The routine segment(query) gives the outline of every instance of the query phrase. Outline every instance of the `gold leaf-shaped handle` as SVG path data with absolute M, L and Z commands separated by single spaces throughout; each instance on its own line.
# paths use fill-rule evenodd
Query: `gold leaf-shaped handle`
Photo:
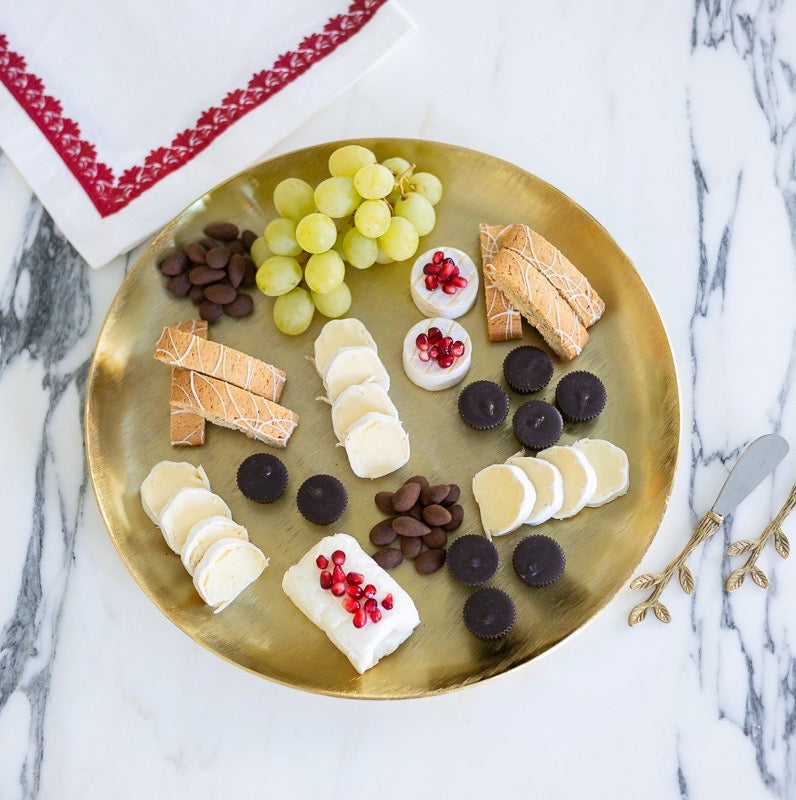
M 754 549 L 756 543 L 754 541 L 746 540 L 740 540 L 731 544 L 727 549 L 727 556 L 733 556 L 740 555 L 753 549 Z
M 643 574 L 636 577 L 630 584 L 630 588 L 633 590 L 642 590 L 651 588 L 659 582 L 661 576 L 657 576 L 650 574 Z
M 788 538 L 782 528 L 778 528 L 774 535 L 774 545 L 777 552 L 784 560 L 789 556 L 790 550 L 790 544 Z
M 763 570 L 756 566 L 751 567 L 751 575 L 753 580 L 755 584 L 762 588 L 768 588 L 769 584 L 769 580 Z
M 633 627 L 643 621 L 647 613 L 647 607 L 641 604 L 631 610 L 628 620 L 628 624 Z
M 679 582 L 681 587 L 686 594 L 690 594 L 693 592 L 695 583 L 693 575 L 691 571 L 687 565 L 684 563 L 679 566 L 678 574 Z
M 745 568 L 738 568 L 729 575 L 726 582 L 726 591 L 731 592 L 737 590 L 743 584 L 745 577 Z
M 671 615 L 667 608 L 662 603 L 658 602 L 653 606 L 653 610 L 655 615 L 661 622 L 665 623 L 669 623 L 671 620 Z

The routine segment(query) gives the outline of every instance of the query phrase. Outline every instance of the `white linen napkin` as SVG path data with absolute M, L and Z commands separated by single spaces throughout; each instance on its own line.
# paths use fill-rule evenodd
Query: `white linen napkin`
M 415 28 L 394 0 L 227 0 L 223 3 L 198 0 L 39 0 L 34 3 L 6 3 L 0 10 L 0 146 L 23 175 L 64 234 L 91 266 L 100 267 L 147 237 L 208 189 L 262 158 L 278 142 L 340 94 L 400 44 Z

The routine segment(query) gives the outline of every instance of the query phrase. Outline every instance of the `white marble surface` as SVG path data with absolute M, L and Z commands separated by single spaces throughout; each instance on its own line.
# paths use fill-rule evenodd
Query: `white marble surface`
M 176 630 L 134 584 L 106 535 L 86 476 L 80 419 L 88 360 L 102 320 L 129 260 L 92 273 L 63 241 L 12 166 L 0 159 L 0 407 L 3 413 L 0 498 L 5 514 L 0 542 L 0 799 L 264 796 L 319 797 L 356 793 L 378 798 L 449 796 L 514 796 L 617 798 L 796 797 L 796 656 L 793 651 L 796 566 L 767 550 L 760 559 L 773 585 L 765 592 L 750 584 L 729 597 L 720 590 L 731 564 L 722 552 L 730 540 L 756 535 L 778 509 L 796 478 L 796 449 L 691 562 L 698 588 L 690 598 L 672 586 L 664 596 L 675 621 L 627 628 L 626 614 L 639 597 L 625 588 L 593 623 L 551 654 L 509 675 L 462 692 L 419 701 L 355 702 L 313 696 L 269 683 L 226 664 Z M 337 138 L 386 135 L 430 138 L 488 151 L 536 173 L 569 194 L 601 221 L 635 262 L 668 325 L 682 384 L 683 420 L 681 459 L 668 512 L 642 567 L 656 571 L 680 548 L 745 443 L 765 432 L 779 432 L 796 446 L 796 2 L 568 2 L 489 3 L 401 0 L 420 30 L 406 47 L 285 141 L 279 151 Z M 796 516 L 784 526 L 796 538 Z

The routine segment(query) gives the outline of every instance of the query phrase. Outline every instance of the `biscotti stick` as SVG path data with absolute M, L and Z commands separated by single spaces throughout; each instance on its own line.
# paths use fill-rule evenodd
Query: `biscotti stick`
M 590 337 L 572 309 L 546 277 L 517 252 L 503 248 L 491 263 L 486 265 L 485 272 L 508 299 L 540 334 L 558 356 L 567 362 L 580 353 Z
M 170 408 L 170 442 L 172 446 L 199 446 L 205 443 L 205 421 L 202 416 L 184 409 Z M 202 338 L 207 340 L 208 323 L 204 320 L 189 320 L 178 324 L 176 328 L 182 332 Z M 172 367 L 172 381 L 176 380 L 175 375 L 182 369 L 178 367 Z
M 484 281 L 488 340 L 492 342 L 513 340 L 522 338 L 521 315 L 510 303 L 484 270 Z M 479 228 L 482 262 L 482 268 L 490 263 L 498 253 L 501 235 L 512 226 L 492 225 L 482 223 Z
M 252 392 L 274 402 L 278 402 L 285 382 L 285 373 L 280 369 L 227 346 L 184 333 L 175 328 L 165 327 L 155 349 L 154 357 L 165 363 L 199 372 L 229 383 Z
M 515 250 L 536 267 L 553 285 L 570 305 L 584 327 L 588 328 L 600 318 L 605 308 L 604 302 L 590 284 L 588 280 L 556 247 L 525 224 L 516 224 L 500 234 L 500 247 Z
M 257 440 L 276 447 L 284 448 L 298 423 L 298 415 L 286 408 L 263 397 L 229 383 L 193 371 L 182 370 L 171 387 L 171 407 L 189 410 L 201 415 L 208 421 L 220 426 L 236 429 Z

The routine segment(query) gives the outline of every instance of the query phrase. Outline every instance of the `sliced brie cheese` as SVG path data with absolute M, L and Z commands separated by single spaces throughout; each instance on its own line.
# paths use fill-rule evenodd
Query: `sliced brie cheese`
M 550 519 L 554 514 L 558 512 L 563 504 L 563 479 L 561 473 L 551 462 L 533 457 L 527 456 L 512 456 L 505 462 L 521 468 L 533 485 L 536 492 L 536 498 L 532 511 L 524 523 L 530 525 L 537 525 Z
M 428 251 L 417 258 L 412 269 L 410 279 L 410 294 L 419 310 L 428 317 L 437 316 L 453 319 L 460 317 L 471 308 L 477 296 L 479 283 L 478 270 L 470 257 L 461 250 L 450 247 L 440 247 Z M 432 261 L 435 251 L 441 251 L 444 258 L 452 258 L 459 270 L 459 275 L 468 281 L 467 286 L 460 288 L 453 294 L 446 294 L 441 286 L 430 291 L 426 286 L 426 276 L 423 271 L 425 265 Z
M 407 592 L 363 550 L 354 538 L 343 532 L 324 538 L 311 548 L 299 561 L 285 572 L 282 583 L 282 589 L 304 615 L 327 635 L 329 639 L 349 660 L 360 675 L 398 648 L 410 635 L 420 621 L 416 607 Z M 328 560 L 336 549 L 345 553 L 344 570 L 362 573 L 365 584 L 372 584 L 378 590 L 375 596 L 381 616 L 378 622 L 369 621 L 361 628 L 354 627 L 352 614 L 343 608 L 343 598 L 337 597 L 320 585 L 317 557 L 323 554 Z M 392 608 L 386 608 L 381 604 L 388 593 L 392 595 Z
M 331 412 L 333 429 L 338 441 L 343 442 L 350 426 L 367 413 L 376 412 L 398 419 L 398 412 L 384 388 L 376 383 L 353 384 L 340 393 L 332 406 Z
M 152 468 L 142 483 L 140 489 L 141 500 L 144 511 L 153 522 L 158 526 L 161 512 L 168 502 L 180 489 L 190 487 L 198 487 L 210 489 L 210 483 L 202 466 L 196 466 L 187 462 L 177 462 L 165 460 L 158 463 Z
M 364 383 L 377 383 L 388 392 L 390 385 L 389 375 L 374 349 L 363 346 L 347 347 L 337 351 L 327 368 L 324 379 L 324 385 L 326 396 L 330 403 L 334 404 L 338 396 L 347 388 L 352 385 Z
M 224 538 L 237 538 L 248 542 L 248 533 L 245 527 L 224 516 L 216 515 L 199 521 L 189 530 L 180 555 L 183 565 L 190 575 L 194 574 L 196 566 L 209 548 L 215 542 Z
M 437 391 L 449 388 L 459 383 L 470 369 L 472 356 L 472 343 L 466 330 L 456 320 L 439 317 L 435 317 L 423 320 L 412 326 L 404 338 L 402 354 L 402 363 L 407 376 L 414 384 L 430 391 Z M 464 345 L 464 354 L 455 360 L 451 367 L 443 368 L 433 359 L 422 361 L 420 355 L 421 351 L 415 346 L 418 334 L 425 333 L 432 327 L 437 327 L 441 332 L 443 337 L 449 336 L 453 341 L 461 341 Z
M 511 464 L 495 464 L 482 469 L 473 477 L 472 491 L 479 508 L 483 528 L 488 538 L 502 535 L 512 532 L 525 523 L 533 508 L 536 497 L 535 489 L 523 470 Z
M 324 378 L 328 367 L 338 350 L 348 347 L 365 346 L 377 353 L 377 347 L 373 338 L 365 326 L 360 320 L 354 318 L 332 319 L 324 325 L 314 343 L 314 357 L 315 367 L 319 375 Z
M 349 427 L 344 441 L 344 445 L 352 471 L 359 477 L 374 479 L 391 473 L 408 463 L 410 455 L 410 445 L 409 438 L 399 421 L 393 417 L 375 412 L 371 412 L 366 414 Z
M 247 541 L 236 538 L 222 538 L 211 545 L 197 565 L 193 577 L 194 587 L 205 602 L 215 608 L 216 613 L 224 609 L 249 585 L 259 576 L 268 565 L 269 561 L 258 547 Z
M 552 515 L 554 519 L 565 519 L 574 516 L 589 502 L 597 486 L 597 480 L 596 473 L 583 452 L 570 446 L 554 446 L 538 452 L 536 457 L 548 461 L 558 468 L 563 478 L 563 503 L 560 509 Z
M 597 485 L 591 498 L 586 504 L 591 507 L 598 507 L 607 503 L 619 496 L 625 494 L 629 488 L 629 464 L 627 454 L 620 448 L 607 440 L 595 439 L 582 439 L 575 442 L 572 446 L 584 454 L 596 473 Z
M 205 488 L 182 488 L 174 495 L 164 508 L 160 516 L 160 527 L 163 535 L 168 545 L 175 553 L 180 554 L 190 529 L 198 522 L 212 516 L 223 516 L 231 519 L 231 512 L 226 503 L 217 495 Z

